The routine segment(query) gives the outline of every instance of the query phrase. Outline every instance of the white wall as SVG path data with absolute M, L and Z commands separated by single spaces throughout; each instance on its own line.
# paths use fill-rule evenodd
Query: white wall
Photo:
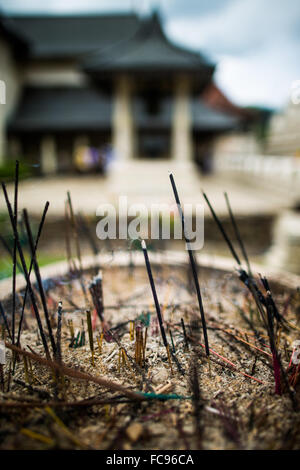
M 217 154 L 229 154 L 248 155 L 259 154 L 261 153 L 261 149 L 257 140 L 253 133 L 253 132 L 232 132 L 228 134 L 221 135 L 215 139 L 214 146 L 214 152 Z
M 16 65 L 10 48 L 4 39 L 0 37 L 0 80 L 4 81 L 6 90 L 6 104 L 0 104 L 0 163 L 3 162 L 6 150 L 6 134 L 5 129 L 7 120 L 15 106 L 19 96 L 21 84 L 21 72 Z
M 267 145 L 267 154 L 300 156 L 300 104 L 292 104 L 291 101 L 283 112 L 274 115 L 271 120 Z
M 81 72 L 77 70 L 76 65 L 71 63 L 69 64 L 42 64 L 36 63 L 38 64 L 31 64 L 27 66 L 24 72 L 24 80 L 26 85 L 47 86 L 83 86 L 87 81 L 87 77 Z

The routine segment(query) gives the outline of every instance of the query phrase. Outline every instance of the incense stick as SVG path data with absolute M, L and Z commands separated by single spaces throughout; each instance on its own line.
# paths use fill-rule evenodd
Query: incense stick
M 65 201 L 65 232 L 66 252 L 67 258 L 69 265 L 69 271 L 70 273 L 74 271 L 75 272 L 76 271 L 76 267 L 74 261 L 72 257 L 71 249 L 70 234 L 70 221 L 68 213 L 68 201 Z
M 188 351 L 189 348 L 189 344 L 186 332 L 185 325 L 183 318 L 181 318 L 181 323 L 183 331 L 185 343 L 185 346 Z
M 156 309 L 157 316 L 159 323 L 162 339 L 165 347 L 167 348 L 168 344 L 164 327 L 162 319 L 161 311 L 158 299 L 154 282 L 150 263 L 147 250 L 146 244 L 144 240 L 142 240 L 141 245 L 145 259 L 146 267 L 154 301 Z
M 56 352 L 56 347 L 53 334 L 51 325 L 48 311 L 47 302 L 44 290 L 39 267 L 36 256 L 36 251 L 34 245 L 32 233 L 28 216 L 27 210 L 24 208 L 23 213 L 24 219 L 30 248 L 33 264 L 38 286 L 41 299 L 46 321 L 47 327 L 54 356 Z M 46 205 L 46 210 L 48 210 L 49 204 L 48 202 Z
M 203 191 L 203 195 L 209 207 L 213 217 L 219 228 L 233 256 L 239 266 L 238 270 L 240 279 L 246 286 L 250 291 L 254 299 L 256 304 L 262 320 L 267 329 L 267 319 L 266 321 L 263 305 L 265 305 L 265 301 L 264 297 L 258 288 L 253 278 L 247 274 L 245 270 L 242 267 L 241 262 L 227 234 L 221 222 L 215 212 L 206 194 Z
M 207 203 L 212 215 L 222 234 L 234 258 L 239 266 L 241 266 L 241 262 L 229 238 L 223 226 L 215 212 L 207 196 L 204 192 L 202 192 L 203 196 Z
M 94 367 L 94 348 L 93 333 L 91 317 L 91 313 L 90 310 L 88 310 L 86 311 L 87 319 L 88 331 L 89 339 L 89 343 L 91 352 L 92 360 L 92 364 Z
M 17 250 L 17 246 L 15 237 L 14 236 L 13 255 L 13 264 L 12 287 L 12 322 L 11 326 L 12 330 L 12 343 L 15 344 L 15 322 L 16 300 L 16 266 Z M 16 161 L 15 174 L 14 209 L 14 222 L 17 227 L 18 197 L 18 192 L 19 170 L 19 163 L 20 162 Z
M 141 245 L 143 252 L 145 260 L 146 267 L 151 288 L 154 301 L 156 310 L 157 316 L 159 323 L 162 338 L 165 348 L 166 348 L 171 369 L 172 370 L 169 347 L 163 323 L 160 306 L 159 304 L 155 286 L 150 263 L 147 250 L 146 244 L 144 240 L 142 240 Z
M 6 347 L 19 354 L 24 355 L 30 358 L 35 361 L 63 374 L 78 380 L 83 380 L 89 382 L 89 381 L 111 390 L 120 392 L 125 395 L 132 399 L 140 401 L 144 400 L 145 396 L 140 392 L 136 392 L 129 389 L 117 383 L 104 379 L 100 377 L 89 374 L 76 369 L 73 369 L 64 365 L 44 358 L 36 354 L 31 353 L 13 345 L 9 343 L 5 342 Z
M 67 195 L 67 199 L 70 212 L 70 218 L 74 236 L 75 240 L 76 253 L 77 255 L 79 268 L 78 271 L 79 275 L 79 279 L 83 293 L 86 304 L 87 307 L 89 303 L 88 301 L 87 294 L 85 286 L 83 279 L 83 271 L 80 247 L 78 233 L 78 229 L 76 220 L 75 215 L 73 209 L 70 192 L 68 190 Z
M 78 221 L 81 225 L 82 232 L 83 232 L 90 245 L 91 249 L 97 260 L 97 262 L 94 268 L 96 275 L 100 267 L 98 262 L 99 248 L 93 236 L 88 223 L 84 215 L 79 212 L 77 218 L 78 216 Z
M 21 244 L 20 243 L 18 232 L 16 225 L 14 221 L 13 214 L 10 202 L 8 196 L 5 184 L 2 182 L 2 187 L 6 202 L 11 223 L 16 241 L 19 254 L 29 291 L 33 308 L 35 314 L 42 340 L 45 351 L 47 357 L 50 358 L 48 346 L 43 329 L 40 317 L 32 287 L 25 260 Z
M 103 295 L 102 276 L 102 272 L 100 271 L 97 276 L 94 277 L 90 283 L 88 287 L 93 301 L 94 306 L 101 322 L 103 325 L 104 321 L 104 312 Z
M 197 448 L 201 449 L 202 439 L 202 429 L 200 421 L 201 419 L 201 411 L 203 408 L 203 404 L 201 403 L 201 399 L 198 375 L 196 364 L 197 359 L 195 356 L 195 362 L 192 363 L 191 367 L 190 376 L 191 386 L 193 394 L 192 396 L 194 408 L 195 428 L 196 434 L 198 441 L 198 446 Z
M 8 333 L 10 339 L 12 340 L 12 336 L 9 326 L 7 318 L 2 304 L 0 300 L 0 313 L 4 321 L 5 326 Z
M 23 271 L 24 276 L 26 281 L 26 287 L 24 295 L 22 309 L 19 323 L 17 341 L 17 345 L 21 344 L 20 343 L 20 339 L 23 321 L 24 316 L 25 308 L 28 292 L 29 287 L 26 278 L 25 272 Z M 42 231 L 43 229 L 46 216 L 49 206 L 49 202 L 46 202 L 44 209 L 39 226 L 34 248 L 34 253 L 38 252 L 37 251 L 38 245 Z M 31 261 L 28 273 L 30 277 L 33 266 L 33 258 L 31 258 Z
M 249 259 L 243 242 L 240 233 L 234 216 L 232 210 L 227 193 L 225 192 L 224 194 L 227 206 L 231 220 L 234 231 L 242 252 L 247 265 L 248 271 L 249 276 L 252 276 L 252 274 Z
M 190 247 L 190 241 L 187 237 L 185 230 L 185 223 L 184 216 L 182 208 L 174 178 L 172 173 L 170 173 L 169 176 L 177 206 L 181 220 L 183 233 L 186 244 L 192 271 L 199 307 L 201 317 L 203 333 L 204 337 L 205 348 L 207 357 L 209 357 L 210 352 L 209 351 L 209 346 L 205 316 L 200 287 L 198 277 L 196 265 L 192 249 Z
M 58 305 L 57 314 L 57 323 L 56 342 L 56 357 L 58 362 L 61 362 L 62 360 L 61 347 L 61 336 L 62 316 L 62 302 L 60 301 Z

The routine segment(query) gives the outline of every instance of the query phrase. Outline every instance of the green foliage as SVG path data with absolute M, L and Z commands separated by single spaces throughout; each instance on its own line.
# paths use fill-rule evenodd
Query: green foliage
M 12 276 L 12 263 L 11 258 L 7 255 L 6 254 L 1 256 L 0 261 L 0 280 L 8 277 Z M 39 256 L 38 257 L 39 265 L 40 267 L 59 261 L 63 260 L 65 258 L 62 256 L 56 256 L 41 252 Z M 30 260 L 29 256 L 25 256 L 26 260 L 27 268 L 29 268 L 30 264 Z M 20 272 L 18 268 L 17 269 L 17 273 L 19 273 Z
M 14 181 L 15 173 L 15 164 L 16 166 L 15 160 L 11 159 L 6 159 L 5 162 L 0 165 L 0 177 L 1 181 L 8 182 Z M 34 172 L 33 173 L 33 168 L 27 165 L 20 162 L 19 169 L 19 180 L 24 179 L 33 176 Z

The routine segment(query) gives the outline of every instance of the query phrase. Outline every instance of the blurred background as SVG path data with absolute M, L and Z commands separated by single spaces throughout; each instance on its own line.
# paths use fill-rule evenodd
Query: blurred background
M 223 193 L 227 191 L 245 243 L 253 260 L 275 268 L 300 273 L 300 66 L 299 62 L 300 4 L 298 0 L 212 0 L 208 1 L 184 0 L 137 1 L 131 0 L 49 0 L 44 5 L 38 0 L 0 0 L 0 174 L 12 195 L 15 160 L 20 160 L 20 207 L 26 207 L 37 221 L 46 200 L 50 201 L 48 220 L 41 247 L 40 264 L 64 258 L 65 202 L 67 190 L 71 192 L 74 208 L 82 213 L 82 234 L 87 233 L 86 224 L 91 228 L 89 237 L 83 237 L 83 252 L 91 250 L 91 236 L 101 249 L 112 249 L 96 239 L 96 209 L 102 203 L 111 202 L 117 206 L 119 195 L 126 195 L 130 204 L 174 203 L 167 172 L 173 171 L 183 203 L 204 204 L 200 189 L 206 190 L 217 212 L 228 227 L 230 223 Z M 202 251 L 216 255 L 228 253 L 205 207 L 205 243 Z M 2 196 L 0 206 L 0 228 L 6 244 L 12 243 Z M 11 274 L 9 256 L 1 246 L 1 278 Z M 178 249 L 176 241 L 160 241 L 155 244 L 161 249 Z

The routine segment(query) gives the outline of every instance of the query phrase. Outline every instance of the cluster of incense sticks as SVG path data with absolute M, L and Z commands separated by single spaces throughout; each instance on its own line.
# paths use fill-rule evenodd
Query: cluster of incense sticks
M 190 241 L 186 232 L 185 224 L 184 215 L 178 193 L 174 178 L 172 173 L 169 175 L 174 195 L 175 199 L 178 209 L 181 220 L 184 238 L 186 243 L 194 281 L 198 302 L 200 311 L 205 347 L 207 357 L 209 357 L 210 352 L 207 331 L 205 315 L 203 305 L 201 292 L 198 277 L 196 264 L 194 256 L 193 251 L 190 246 Z
M 268 334 L 273 360 L 273 367 L 275 383 L 275 393 L 280 395 L 282 391 L 281 381 L 283 380 L 288 391 L 294 407 L 297 408 L 297 401 L 294 393 L 288 383 L 287 377 L 281 362 L 280 356 L 277 350 L 274 328 L 274 321 L 277 325 L 277 331 L 280 331 L 279 326 L 284 320 L 278 309 L 272 296 L 268 282 L 266 278 L 260 278 L 262 284 L 266 291 L 266 295 L 263 294 L 256 281 L 252 273 L 248 256 L 237 225 L 229 200 L 227 193 L 225 193 L 225 198 L 233 228 L 247 267 L 247 272 L 243 269 L 242 264 L 238 255 L 224 227 L 212 206 L 206 194 L 202 193 L 206 201 L 213 217 L 224 239 L 228 246 L 230 251 L 238 265 L 239 278 L 249 290 L 256 304 L 261 320 L 265 327 Z
M 122 369 L 126 369 L 126 368 L 132 371 L 132 369 L 127 355 L 126 351 L 122 346 L 119 350 L 118 363 L 118 372 L 122 371 L 120 370 Z
M 36 252 L 39 239 L 45 219 L 49 204 L 47 202 L 42 217 L 35 245 L 33 248 L 31 261 L 29 271 L 27 267 L 22 246 L 20 242 L 20 238 L 17 224 L 12 209 L 5 184 L 2 182 L 2 187 L 12 228 L 14 238 L 21 263 L 22 269 L 26 282 L 26 296 L 28 290 L 30 297 L 32 306 L 37 322 L 40 334 L 47 358 L 50 358 L 50 354 L 39 311 L 37 305 L 36 299 L 30 278 L 30 275 L 32 268 L 36 263 Z M 21 314 L 18 331 L 17 345 L 19 345 L 23 319 L 23 315 Z M 29 222 L 27 216 L 27 228 L 30 228 Z M 17 275 L 15 269 L 13 272 L 13 276 Z M 15 187 L 17 184 L 17 178 L 16 176 Z M 15 336 L 12 333 L 12 338 Z M 25 306 L 25 299 L 24 301 L 24 308 Z M 43 312 L 47 315 L 46 311 Z M 13 264 L 15 261 L 13 258 Z

